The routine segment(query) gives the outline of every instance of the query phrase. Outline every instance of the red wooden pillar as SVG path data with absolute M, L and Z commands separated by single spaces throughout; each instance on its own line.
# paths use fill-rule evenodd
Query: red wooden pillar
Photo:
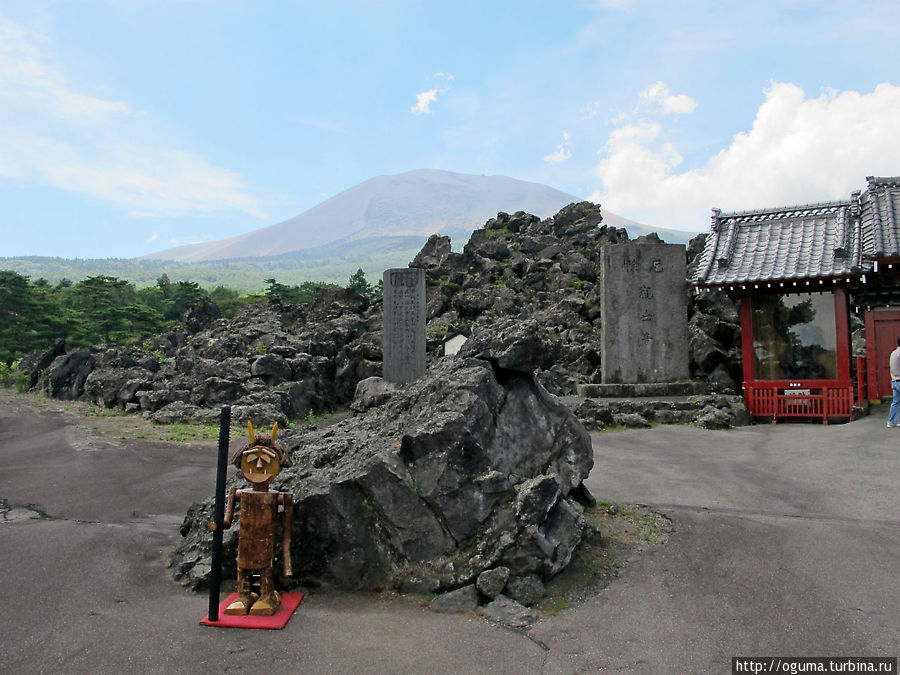
M 849 324 L 849 306 L 846 288 L 838 287 L 834 291 L 836 335 L 837 380 L 850 384 L 851 374 L 850 333 Z
M 752 304 L 751 296 L 745 293 L 739 297 L 740 305 L 741 339 L 743 379 L 743 386 L 745 402 L 752 416 L 758 414 L 753 393 L 755 377 L 755 356 L 753 345 Z
M 874 312 L 870 309 L 865 312 L 866 342 L 867 378 L 867 386 L 869 401 L 880 397 L 877 379 L 877 353 L 875 335 L 876 330 L 875 325 Z

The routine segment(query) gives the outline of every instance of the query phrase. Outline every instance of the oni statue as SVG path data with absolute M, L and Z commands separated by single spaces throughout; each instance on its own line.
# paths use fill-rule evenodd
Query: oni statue
M 239 526 L 237 564 L 238 598 L 223 611 L 227 615 L 273 615 L 281 604 L 281 596 L 275 588 L 274 549 L 279 513 L 279 507 L 283 507 L 282 538 L 281 544 L 284 576 L 292 576 L 291 553 L 291 533 L 293 521 L 293 493 L 287 492 L 269 491 L 269 482 L 278 475 L 282 467 L 292 466 L 290 458 L 276 440 L 278 425 L 274 425 L 270 435 L 254 435 L 252 423 L 248 422 L 249 441 L 232 457 L 232 462 L 252 485 L 251 489 L 230 488 L 225 510 L 224 528 L 231 526 L 236 506 L 239 506 Z M 259 574 L 259 593 L 253 592 L 253 574 Z

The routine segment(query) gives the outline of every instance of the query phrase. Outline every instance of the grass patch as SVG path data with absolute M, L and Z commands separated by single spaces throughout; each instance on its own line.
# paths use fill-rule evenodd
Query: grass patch
M 505 228 L 499 228 L 497 229 L 484 230 L 484 234 L 485 238 L 491 240 L 504 239 L 508 239 L 512 237 L 512 233 L 509 229 Z
M 665 544 L 673 530 L 670 520 L 642 505 L 620 505 L 606 501 L 598 501 L 596 506 L 585 510 L 585 518 L 588 523 L 588 530 L 566 569 L 546 583 L 547 595 L 533 608 L 541 618 L 553 617 L 560 612 L 577 606 L 596 595 L 621 573 L 622 568 L 642 552 Z
M 445 339 L 448 333 L 449 327 L 446 325 L 440 324 L 435 326 L 431 329 L 427 331 L 426 336 L 427 340 L 441 340 Z
M 606 425 L 600 429 L 596 429 L 596 431 L 603 432 L 616 432 L 625 431 L 630 428 L 618 423 L 614 422 Z
M 174 442 L 187 442 L 209 440 L 214 440 L 218 439 L 219 430 L 218 425 L 178 423 L 168 424 L 162 424 L 152 423 L 154 429 L 159 432 L 159 437 L 155 440 L 160 440 Z M 243 435 L 244 429 L 239 427 L 237 435 Z M 146 432 L 140 431 L 143 435 L 139 437 L 147 439 Z M 132 435 L 131 438 L 140 438 L 136 435 Z
M 75 423 L 89 426 L 103 436 L 124 440 L 138 440 L 152 442 L 170 442 L 197 445 L 215 445 L 218 438 L 218 424 L 180 423 L 167 425 L 155 423 L 139 414 L 127 413 L 118 407 L 110 409 L 85 401 L 62 401 L 51 398 L 40 392 L 20 394 L 15 394 L 8 389 L 0 388 L 0 395 L 11 398 L 25 405 L 38 407 L 45 410 L 54 410 L 67 417 L 74 418 Z M 231 438 L 246 437 L 246 426 L 231 424 Z
M 304 419 L 304 420 L 307 425 L 316 425 L 328 419 L 333 414 L 332 411 L 328 411 L 316 412 L 310 409 Z

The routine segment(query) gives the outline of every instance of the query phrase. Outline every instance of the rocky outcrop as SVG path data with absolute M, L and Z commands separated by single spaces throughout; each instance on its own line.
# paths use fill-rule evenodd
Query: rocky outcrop
M 66 354 L 55 357 L 47 368 L 37 378 L 37 388 L 51 396 L 63 400 L 76 400 L 82 397 L 84 393 L 85 384 L 95 365 L 95 359 L 89 348 L 80 348 Z
M 694 297 L 691 314 L 688 323 L 691 357 L 691 373 L 693 378 L 706 380 L 718 391 L 735 393 L 740 391 L 740 384 L 743 378 L 742 370 L 741 337 L 740 323 L 738 306 L 729 298 L 725 292 L 721 291 L 704 292 Z
M 295 465 L 280 474 L 276 488 L 292 490 L 296 497 L 293 566 L 303 580 L 317 579 L 345 588 L 399 588 L 407 591 L 434 592 L 475 584 L 488 570 L 500 570 L 501 582 L 488 576 L 481 584 L 530 598 L 539 583 L 565 568 L 581 538 L 584 520 L 574 494 L 585 494 L 582 484 L 593 466 L 591 443 L 587 433 L 565 406 L 544 390 L 531 373 L 505 369 L 487 358 L 456 358 L 437 361 L 421 379 L 403 387 L 363 387 L 367 411 L 322 432 L 288 432 L 281 438 Z M 182 531 L 186 535 L 172 562 L 177 576 L 189 583 L 202 582 L 208 536 L 206 528 L 210 503 L 191 508 Z
M 24 388 L 27 390 L 35 388 L 41 375 L 46 371 L 57 357 L 65 355 L 66 351 L 64 338 L 56 338 L 50 348 L 43 352 L 33 352 L 23 357 L 18 367 L 18 372 L 24 375 Z
M 29 383 L 59 397 L 86 398 L 100 405 L 141 412 L 159 422 L 205 420 L 215 416 L 223 402 L 258 416 L 259 425 L 302 418 L 351 403 L 359 382 L 381 375 L 382 308 L 350 289 L 320 289 L 309 305 L 283 305 L 276 299 L 246 307 L 230 320 L 220 318 L 214 305 L 202 302 L 185 315 L 186 330 L 170 332 L 125 349 L 109 344 L 62 354 L 60 343 L 49 353 L 22 361 L 31 369 Z M 452 251 L 448 237 L 432 236 L 410 265 L 426 270 L 427 342 L 429 363 L 442 356 L 444 339 L 455 334 L 473 338 L 463 348 L 462 354 L 483 358 L 507 370 L 533 371 L 545 389 L 559 396 L 575 395 L 581 386 L 601 383 L 602 362 L 599 269 L 603 247 L 629 241 L 625 230 L 603 226 L 599 205 L 583 202 L 567 206 L 554 217 L 544 220 L 524 212 L 500 213 L 474 232 L 461 253 Z M 690 376 L 716 393 L 739 393 L 742 378 L 738 308 L 723 292 L 689 295 Z M 688 246 L 687 257 L 695 260 L 703 245 L 703 234 Z M 685 416 L 656 415 L 656 421 L 676 420 Z M 478 336 L 492 336 L 488 347 L 477 340 Z
M 443 337 L 454 334 L 470 335 L 484 328 L 512 324 L 538 329 L 547 339 L 541 350 L 529 349 L 530 355 L 541 358 L 539 379 L 553 394 L 574 395 L 579 384 L 601 383 L 600 365 L 602 361 L 599 269 L 603 247 L 629 241 L 625 230 L 603 226 L 599 206 L 586 202 L 566 206 L 555 217 L 545 220 L 520 212 L 510 215 L 502 212 L 473 234 L 462 253 L 452 252 L 449 238 L 432 236 L 410 266 L 425 268 L 427 281 L 427 334 L 432 338 L 428 348 L 437 352 Z M 691 375 L 718 392 L 737 392 L 740 379 L 739 321 L 735 306 L 724 293 L 713 293 L 690 297 Z M 703 238 L 699 238 L 687 249 L 688 263 L 703 251 Z M 660 242 L 655 234 L 635 241 Z M 464 348 L 470 354 L 477 346 L 467 344 Z
M 380 373 L 380 333 L 370 330 L 369 300 L 351 290 L 321 289 L 309 306 L 283 306 L 277 301 L 262 302 L 242 309 L 232 320 L 219 319 L 216 307 L 204 302 L 187 313 L 187 326 L 209 326 L 196 332 L 173 331 L 126 348 L 110 344 L 64 352 L 64 342 L 58 341 L 48 353 L 31 355 L 25 363 L 31 374 L 30 384 L 60 399 L 85 399 L 105 407 L 143 413 L 159 423 L 215 420 L 223 403 L 233 405 L 235 418 L 266 425 L 326 411 L 351 400 L 358 380 Z

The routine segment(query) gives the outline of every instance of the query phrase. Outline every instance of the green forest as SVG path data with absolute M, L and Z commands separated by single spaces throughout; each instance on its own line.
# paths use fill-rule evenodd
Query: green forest
M 296 285 L 283 284 L 272 278 L 265 279 L 265 291 L 246 293 L 220 285 L 208 291 L 192 280 L 173 282 L 163 273 L 154 285 L 138 288 L 132 282 L 106 275 L 91 276 L 75 283 L 64 278 L 53 284 L 43 278 L 33 280 L 14 271 L 0 269 L 0 380 L 24 354 L 49 348 L 57 338 L 65 338 L 67 349 L 102 343 L 129 344 L 180 326 L 187 310 L 205 303 L 215 304 L 223 316 L 230 317 L 242 306 L 276 297 L 286 304 L 309 303 L 318 287 L 341 288 L 335 283 L 305 281 Z M 381 289 L 368 283 L 362 269 L 357 269 L 344 285 L 371 297 L 379 294 Z

